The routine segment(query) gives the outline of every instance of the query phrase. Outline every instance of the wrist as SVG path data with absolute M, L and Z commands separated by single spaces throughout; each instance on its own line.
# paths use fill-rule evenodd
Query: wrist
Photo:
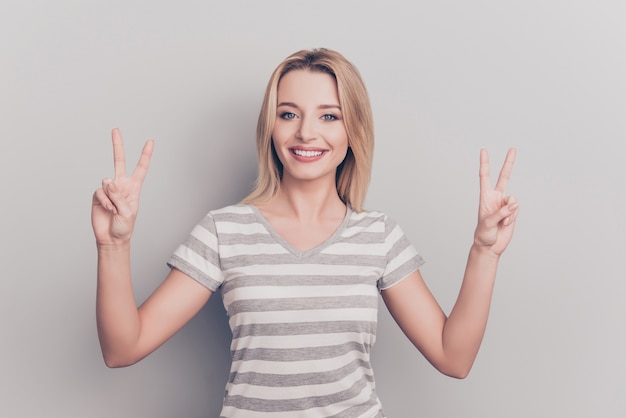
M 490 247 L 474 242 L 470 249 L 470 253 L 478 256 L 492 259 L 498 261 L 501 255 L 492 251 Z
M 125 240 L 117 242 L 96 242 L 97 249 L 99 253 L 113 253 L 126 252 L 130 250 L 130 240 Z

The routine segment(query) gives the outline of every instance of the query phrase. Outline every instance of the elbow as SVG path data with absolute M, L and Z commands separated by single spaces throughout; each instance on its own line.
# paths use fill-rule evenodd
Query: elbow
M 469 374 L 470 369 L 465 369 L 465 370 L 443 371 L 441 372 L 444 374 L 449 377 L 450 377 L 461 380 L 466 378 Z
M 111 369 L 114 369 L 126 367 L 130 365 L 125 363 L 112 360 L 108 359 L 105 359 L 104 362 L 107 367 Z
M 111 369 L 127 367 L 133 365 L 138 361 L 128 358 L 126 358 L 109 354 L 103 352 L 103 359 L 106 366 Z
M 436 366 L 437 370 L 441 373 L 449 377 L 461 380 L 466 378 L 469 374 L 472 368 L 472 364 L 467 365 L 463 364 L 449 364 L 447 365 L 440 365 Z

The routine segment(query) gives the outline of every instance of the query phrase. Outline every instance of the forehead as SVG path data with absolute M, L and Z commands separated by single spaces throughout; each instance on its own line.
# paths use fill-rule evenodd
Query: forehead
M 322 72 L 306 70 L 292 70 L 285 74 L 278 83 L 277 94 L 278 103 L 284 102 L 303 103 L 333 104 L 338 105 L 339 103 L 336 80 L 330 74 Z

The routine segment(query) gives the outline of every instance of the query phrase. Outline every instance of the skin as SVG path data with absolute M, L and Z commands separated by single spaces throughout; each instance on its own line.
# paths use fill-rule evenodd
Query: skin
M 201 309 L 211 296 L 211 291 L 174 268 L 151 296 L 138 309 L 132 290 L 130 270 L 130 242 L 139 204 L 140 191 L 147 172 L 154 142 L 146 142 L 136 168 L 130 177 L 126 176 L 124 151 L 120 131 L 113 129 L 113 142 L 115 177 L 104 181 L 93 197 L 92 220 L 98 252 L 97 325 L 104 361 L 110 367 L 127 366 L 140 360 L 162 344 L 181 328 Z M 334 173 L 346 154 L 349 144 L 343 121 L 334 79 L 327 74 L 298 70 L 285 74 L 278 87 L 278 105 L 273 138 L 275 148 L 284 168 L 279 193 L 258 207 L 275 231 L 295 248 L 306 250 L 319 245 L 335 232 L 345 216 L 346 207 L 337 195 Z M 509 150 L 495 186 L 491 186 L 488 153 L 483 149 L 480 153 L 480 194 L 477 225 L 458 298 L 449 316 L 445 314 L 427 287 L 418 270 L 391 288 L 382 291 L 382 296 L 393 317 L 412 343 L 438 370 L 447 375 L 462 378 L 468 374 L 476 357 L 486 327 L 498 262 L 511 239 L 519 209 L 517 201 L 505 193 L 515 158 L 515 149 Z M 304 150 L 318 154 L 300 155 Z

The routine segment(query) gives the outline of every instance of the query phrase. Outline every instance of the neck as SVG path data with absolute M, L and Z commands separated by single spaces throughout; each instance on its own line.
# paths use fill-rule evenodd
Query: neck
M 346 206 L 339 197 L 334 183 L 326 182 L 323 185 L 318 182 L 296 182 L 285 179 L 281 184 L 280 190 L 276 196 L 269 201 L 267 206 L 273 212 L 279 212 L 286 216 L 294 217 L 300 220 L 310 220 L 333 217 L 345 216 Z

